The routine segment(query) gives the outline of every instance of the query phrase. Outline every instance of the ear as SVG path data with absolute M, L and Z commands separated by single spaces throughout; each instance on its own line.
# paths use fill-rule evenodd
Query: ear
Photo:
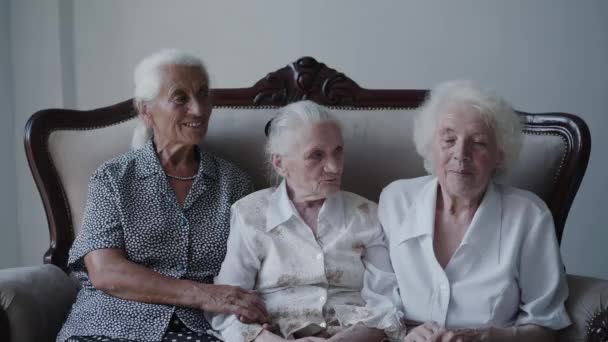
M 284 160 L 282 156 L 278 154 L 272 154 L 271 158 L 271 162 L 274 169 L 277 174 L 284 178 L 286 177 L 288 173 L 286 169 L 284 163 L 285 165 Z
M 135 104 L 138 114 L 139 112 L 139 117 L 141 118 L 144 123 L 146 127 L 150 129 L 153 128 L 153 119 L 149 109 L 149 104 L 143 101 L 137 101 Z

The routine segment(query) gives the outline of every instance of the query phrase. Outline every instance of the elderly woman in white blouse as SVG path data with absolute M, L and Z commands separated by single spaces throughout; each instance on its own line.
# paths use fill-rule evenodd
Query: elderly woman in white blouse
M 268 132 L 267 153 L 273 169 L 281 180 L 278 186 L 253 193 L 233 205 L 227 254 L 216 282 L 253 290 L 263 298 L 271 319 L 269 326 L 244 322 L 234 315 L 215 316 L 213 325 L 226 341 L 282 341 L 286 339 L 346 341 L 381 341 L 386 335 L 396 339 L 402 334 L 400 320 L 402 316 L 392 304 L 399 301 L 394 274 L 391 268 L 385 239 L 377 217 L 377 205 L 359 195 L 340 190 L 343 167 L 344 146 L 340 126 L 327 109 L 310 101 L 300 101 L 284 107 L 272 121 Z
M 554 337 L 553 330 L 563 328 L 571 324 L 564 306 L 568 291 L 551 213 L 543 201 L 531 192 L 499 184 L 495 180 L 504 173 L 517 157 L 522 139 L 520 120 L 508 104 L 498 96 L 468 81 L 454 81 L 444 83 L 435 88 L 421 108 L 414 126 L 414 138 L 417 150 L 424 160 L 425 168 L 432 175 L 413 179 L 396 181 L 385 188 L 380 196 L 379 217 L 389 241 L 391 259 L 397 278 L 406 319 L 417 327 L 409 330 L 405 341 L 551 341 Z

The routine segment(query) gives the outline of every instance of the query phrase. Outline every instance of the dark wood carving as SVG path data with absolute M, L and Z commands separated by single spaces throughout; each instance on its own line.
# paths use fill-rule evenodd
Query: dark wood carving
M 254 107 L 278 107 L 297 100 L 308 99 L 327 106 L 365 108 L 413 108 L 419 106 L 427 94 L 427 90 L 379 89 L 365 89 L 343 74 L 310 57 L 304 57 L 268 75 L 249 88 L 212 89 L 214 106 Z M 50 236 L 50 246 L 44 257 L 44 261 L 66 269 L 68 252 L 73 240 L 73 224 L 62 184 L 50 158 L 47 142 L 51 132 L 64 129 L 83 130 L 111 125 L 136 116 L 131 99 L 111 106 L 87 111 L 56 109 L 43 110 L 32 115 L 25 128 L 25 149 L 32 174 L 41 196 L 48 221 Z M 572 114 L 557 113 L 535 114 L 520 112 L 525 122 L 525 130 L 532 132 L 545 132 L 559 135 L 567 142 L 568 152 L 556 181 L 555 190 L 547 203 L 555 219 L 557 237 L 560 242 L 566 218 L 587 167 L 591 145 L 589 129 L 583 120 Z

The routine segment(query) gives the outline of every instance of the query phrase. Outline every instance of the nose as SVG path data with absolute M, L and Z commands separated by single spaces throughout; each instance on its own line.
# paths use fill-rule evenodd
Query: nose
M 470 160 L 470 152 L 469 143 L 468 143 L 463 140 L 458 140 L 455 145 L 455 151 L 453 155 L 454 159 L 458 160 L 459 161 L 466 161 Z
M 326 173 L 340 173 L 342 166 L 342 162 L 340 159 L 333 157 L 329 157 L 331 158 L 328 158 L 324 168 Z
M 191 101 L 191 103 L 189 107 L 189 113 L 187 114 L 197 117 L 208 116 L 210 112 L 211 107 L 209 103 L 207 101 L 196 99 L 198 100 Z

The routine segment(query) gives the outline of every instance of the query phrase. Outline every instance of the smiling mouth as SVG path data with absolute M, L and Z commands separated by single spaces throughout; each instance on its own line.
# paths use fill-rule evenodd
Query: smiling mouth
M 473 172 L 463 170 L 452 170 L 449 172 L 454 173 L 460 175 L 468 176 L 473 174 L 471 173 Z
M 191 122 L 187 123 L 182 124 L 187 127 L 194 128 L 198 128 L 202 126 L 202 122 Z

